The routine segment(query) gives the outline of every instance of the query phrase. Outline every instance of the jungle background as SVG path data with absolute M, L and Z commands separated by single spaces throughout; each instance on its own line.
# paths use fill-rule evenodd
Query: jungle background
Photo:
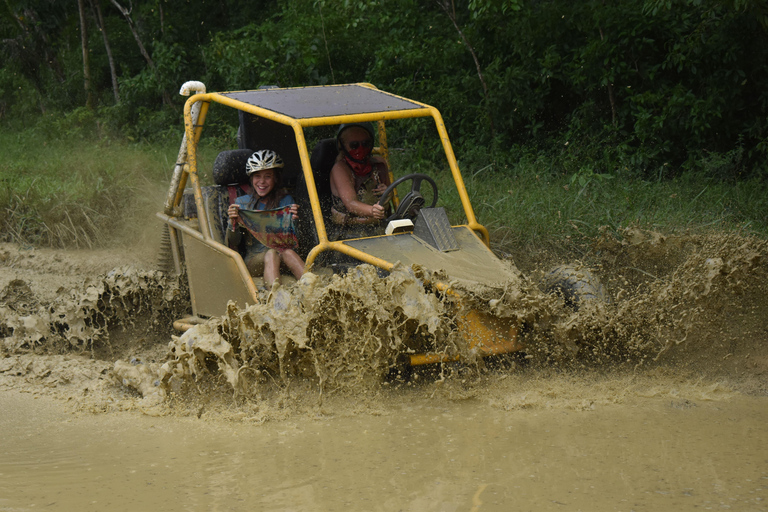
M 529 241 L 541 236 L 594 235 L 601 228 L 637 223 L 667 228 L 717 225 L 766 233 L 768 222 L 765 205 L 768 171 L 768 0 L 339 0 L 249 1 L 227 0 L 77 0 L 2 0 L 0 23 L 0 195 L 2 240 L 46 245 L 98 245 L 108 211 L 136 203 L 143 180 L 162 180 L 170 171 L 183 133 L 181 83 L 200 79 L 210 91 L 252 89 L 266 84 L 285 87 L 362 82 L 436 106 L 443 115 L 481 219 L 504 231 L 503 236 Z M 411 149 L 406 159 L 429 162 L 435 140 L 412 128 L 394 129 L 389 145 Z M 234 147 L 236 125 L 210 116 L 205 136 L 210 146 Z

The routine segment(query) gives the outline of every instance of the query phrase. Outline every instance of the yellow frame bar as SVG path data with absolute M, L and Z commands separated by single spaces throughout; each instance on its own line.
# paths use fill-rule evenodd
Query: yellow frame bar
M 421 105 L 422 108 L 371 114 L 355 114 L 316 118 L 297 119 L 237 100 L 219 93 L 205 93 L 192 95 L 187 101 L 184 108 L 185 130 L 187 142 L 187 161 L 176 192 L 174 208 L 180 203 L 187 177 L 191 178 L 201 232 L 206 241 L 211 242 L 207 215 L 204 208 L 197 166 L 197 147 L 210 102 L 214 102 L 289 126 L 293 128 L 319 241 L 318 245 L 311 249 L 306 260 L 306 268 L 310 269 L 318 254 L 328 250 L 334 250 L 389 271 L 393 267 L 392 263 L 372 256 L 338 241 L 329 241 L 323 218 L 312 171 L 303 128 L 369 121 L 378 121 L 381 125 L 387 120 L 432 117 L 438 132 L 470 228 L 481 234 L 484 243 L 489 247 L 489 235 L 487 229 L 477 221 L 441 115 L 436 108 L 405 98 L 409 102 Z M 202 102 L 197 125 L 193 127 L 192 116 L 192 106 L 198 102 Z M 388 157 L 388 148 L 385 137 L 380 143 L 384 158 Z M 374 88 L 371 84 L 362 83 L 357 85 Z M 381 91 L 394 97 L 401 97 Z

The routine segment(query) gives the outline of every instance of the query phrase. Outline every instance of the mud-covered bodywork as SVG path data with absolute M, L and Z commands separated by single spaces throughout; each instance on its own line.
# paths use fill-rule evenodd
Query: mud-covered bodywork
M 171 252 L 176 271 L 185 269 L 188 276 L 194 317 L 178 321 L 175 326 L 183 331 L 201 318 L 224 315 L 230 300 L 243 305 L 260 303 L 259 292 L 239 253 L 224 245 L 226 209 L 233 196 L 232 188 L 246 181 L 242 159 L 257 149 L 277 150 L 285 162 L 284 180 L 302 213 L 298 235 L 307 270 L 332 266 L 337 272 L 360 264 L 370 264 L 387 274 L 398 264 L 423 269 L 432 279 L 428 284 L 437 294 L 453 296 L 457 304 L 462 303 L 453 283 L 496 285 L 518 280 L 517 272 L 511 264 L 499 260 L 489 248 L 488 232 L 476 219 L 440 113 L 433 107 L 379 90 L 369 84 L 344 85 L 281 89 L 277 88 L 217 93 L 198 92 L 187 101 L 185 108 L 185 136 L 164 209 L 158 215 L 169 227 Z M 387 234 L 359 237 L 328 236 L 333 227 L 330 214 L 330 167 L 322 165 L 323 152 L 334 152 L 336 142 L 331 139 L 320 141 L 311 150 L 305 137 L 306 128 L 365 122 L 376 123 L 378 138 L 374 152 L 389 163 L 386 121 L 419 117 L 432 118 L 463 209 L 464 224 L 452 227 L 443 207 L 421 208 L 401 225 L 390 224 Z M 217 104 L 236 109 L 239 115 L 238 150 L 225 150 L 214 165 L 214 186 L 202 187 L 200 178 L 207 170 L 198 168 L 197 148 L 210 104 Z M 509 352 L 523 348 L 518 342 L 516 326 L 468 309 L 459 314 L 458 329 L 463 332 L 469 346 L 486 355 Z M 410 364 L 420 364 L 442 360 L 440 356 L 411 354 Z M 399 200 L 395 191 L 392 207 L 397 210 Z M 398 178 L 390 172 L 390 183 Z

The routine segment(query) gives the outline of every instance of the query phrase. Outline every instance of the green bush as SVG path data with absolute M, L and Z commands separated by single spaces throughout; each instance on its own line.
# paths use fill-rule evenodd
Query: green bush
M 0 124 L 28 129 L 42 123 L 73 131 L 73 136 L 116 134 L 139 140 L 164 139 L 179 129 L 184 101 L 175 92 L 188 79 L 203 80 L 210 90 L 238 90 L 273 84 L 285 87 L 368 81 L 383 89 L 434 105 L 442 112 L 457 152 L 479 164 L 514 160 L 517 147 L 540 154 L 557 173 L 576 174 L 588 165 L 596 174 L 628 173 L 643 180 L 673 179 L 689 171 L 728 180 L 765 176 L 768 165 L 768 29 L 766 0 L 614 0 L 547 0 L 527 3 L 516 0 L 473 0 L 469 2 L 421 2 L 414 0 L 316 0 L 195 3 L 136 3 L 130 17 L 156 68 L 149 68 L 124 17 L 111 4 L 102 5 L 119 81 L 121 102 L 115 104 L 102 34 L 90 24 L 91 72 L 98 102 L 93 119 L 80 110 L 85 103 L 79 21 L 74 5 L 46 0 L 35 3 L 9 3 L 6 17 L 0 18 Z M 397 126 L 392 129 L 392 143 L 419 147 L 420 131 Z M 212 124 L 216 137 L 231 138 L 226 124 Z M 48 115 L 63 118 L 52 124 Z

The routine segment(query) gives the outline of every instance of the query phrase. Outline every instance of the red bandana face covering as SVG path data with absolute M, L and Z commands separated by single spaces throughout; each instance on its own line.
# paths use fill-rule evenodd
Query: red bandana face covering
M 356 150 L 349 151 L 349 154 L 345 154 L 344 157 L 345 161 L 357 176 L 367 176 L 372 170 L 372 165 L 369 158 L 370 150 L 369 148 L 360 148 Z
M 371 148 L 361 145 L 355 149 L 351 149 L 346 152 L 353 160 L 360 162 L 367 160 L 371 152 Z

